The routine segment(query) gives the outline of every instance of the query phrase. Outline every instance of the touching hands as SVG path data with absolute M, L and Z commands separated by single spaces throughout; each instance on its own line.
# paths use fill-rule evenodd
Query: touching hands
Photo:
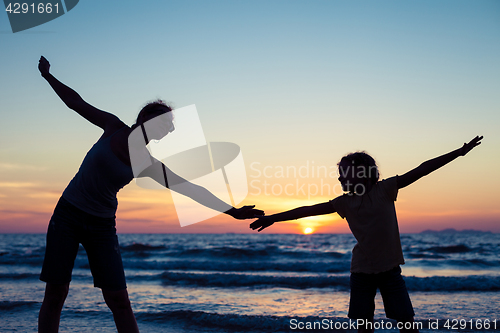
M 50 67 L 50 63 L 48 61 L 45 57 L 41 56 L 40 60 L 39 61 L 38 68 L 42 76 L 49 74 Z
M 481 140 L 483 139 L 483 136 L 477 136 L 468 143 L 464 143 L 464 144 L 461 149 L 461 155 L 464 156 L 475 147 L 481 144 Z
M 233 208 L 230 214 L 230 215 L 236 219 L 247 219 L 259 217 L 264 215 L 264 213 L 262 210 L 254 209 L 255 205 L 251 205 L 247 206 L 244 206 L 240 208 Z
M 262 216 L 257 220 L 250 224 L 250 228 L 254 230 L 259 229 L 258 232 L 259 232 L 275 223 L 274 222 L 269 216 Z

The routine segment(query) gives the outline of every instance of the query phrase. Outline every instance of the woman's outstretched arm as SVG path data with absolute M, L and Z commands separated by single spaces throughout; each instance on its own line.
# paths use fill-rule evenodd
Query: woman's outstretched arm
M 71 109 L 75 111 L 93 124 L 105 130 L 114 127 L 121 127 L 124 125 L 119 118 L 112 114 L 98 109 L 84 101 L 78 93 L 55 78 L 50 72 L 50 64 L 45 57 L 42 56 L 39 61 L 38 68 L 43 78 L 45 78 L 62 101 Z
M 464 144 L 461 148 L 457 149 L 446 154 L 424 162 L 419 166 L 415 169 L 411 170 L 397 178 L 398 188 L 400 189 L 412 184 L 412 183 L 447 164 L 455 159 L 460 156 L 464 156 L 475 147 L 481 144 L 481 140 L 483 139 L 483 136 L 477 136 L 469 142 Z
M 318 204 L 309 206 L 304 206 L 280 213 L 272 215 L 260 217 L 259 219 L 250 224 L 250 228 L 254 230 L 258 228 L 258 233 L 259 232 L 277 222 L 292 220 L 298 219 L 310 216 L 322 215 L 327 214 L 334 213 L 335 211 L 331 202 L 326 202 Z
M 154 180 L 162 186 L 188 197 L 204 206 L 231 216 L 236 219 L 249 219 L 264 215 L 262 210 L 254 209 L 255 205 L 244 206 L 239 208 L 235 208 L 221 200 L 204 187 L 192 183 L 176 174 L 163 164 L 162 162 L 152 158 L 154 162 L 147 168 L 142 171 L 137 177 L 148 177 Z

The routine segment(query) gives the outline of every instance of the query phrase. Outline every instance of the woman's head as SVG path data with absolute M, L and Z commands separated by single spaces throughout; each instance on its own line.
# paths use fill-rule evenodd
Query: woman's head
M 142 108 L 137 117 L 136 122 L 132 127 L 133 129 L 141 125 L 146 142 L 147 141 L 152 140 L 159 140 L 174 130 L 173 117 L 172 112 L 173 108 L 162 100 L 157 100 L 147 104 Z M 156 119 L 153 121 L 149 120 Z
M 360 152 L 350 153 L 341 158 L 340 162 L 338 163 L 339 171 L 339 181 L 340 181 L 344 191 L 354 192 L 358 193 L 366 191 L 366 187 L 375 184 L 379 178 L 379 173 L 377 165 L 374 159 L 370 155 L 363 151 Z
M 138 115 L 136 121 L 136 125 L 140 125 L 145 122 L 159 115 L 168 112 L 170 112 L 174 109 L 164 101 L 160 99 L 147 103 L 141 110 Z

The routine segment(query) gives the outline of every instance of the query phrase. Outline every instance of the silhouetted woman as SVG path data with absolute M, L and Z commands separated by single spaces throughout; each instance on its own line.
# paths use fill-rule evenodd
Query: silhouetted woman
M 136 127 L 141 126 L 146 140 L 160 139 L 174 129 L 171 113 L 172 108 L 161 101 L 150 103 L 141 110 L 134 125 L 130 128 L 116 116 L 96 108 L 86 102 L 73 90 L 59 81 L 49 73 L 50 63 L 41 56 L 38 67 L 40 72 L 63 102 L 71 109 L 104 131 L 102 135 L 89 151 L 76 174 L 64 191 L 56 206 L 48 227 L 46 250 L 40 279 L 46 283 L 45 295 L 39 314 L 39 332 L 58 332 L 61 311 L 68 292 L 73 267 L 79 245 L 82 244 L 86 250 L 95 287 L 101 288 L 105 302 L 112 311 L 118 332 L 138 332 L 138 327 L 129 301 L 124 273 L 115 226 L 115 215 L 117 207 L 117 192 L 134 178 L 130 160 L 128 137 Z M 226 204 L 201 187 L 190 183 L 174 174 L 160 162 L 149 156 L 148 167 L 139 176 L 149 176 L 167 188 L 171 183 L 187 183 L 185 195 L 209 207 L 239 219 L 250 218 L 264 213 L 249 206 L 236 209 Z M 142 124 L 156 117 L 163 117 L 162 125 L 151 131 L 148 130 L 149 138 L 147 138 Z

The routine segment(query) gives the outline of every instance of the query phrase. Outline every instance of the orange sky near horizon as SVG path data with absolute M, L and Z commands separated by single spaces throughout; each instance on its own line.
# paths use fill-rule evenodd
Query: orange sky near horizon
M 489 202 L 474 201 L 473 193 L 469 191 L 458 192 L 458 187 L 436 189 L 433 194 L 426 193 L 426 188 L 432 180 L 427 177 L 407 188 L 400 190 L 396 204 L 401 233 L 419 232 L 427 229 L 440 230 L 448 228 L 463 229 L 476 229 L 486 231 L 500 232 L 498 220 L 500 209 L 492 209 L 487 207 L 494 207 L 494 198 Z M 133 181 L 118 194 L 119 206 L 117 214 L 117 229 L 119 233 L 254 233 L 248 226 L 252 220 L 235 220 L 223 214 L 186 227 L 180 227 L 169 190 L 155 190 L 139 188 Z M 52 211 L 65 185 L 61 182 L 51 185 L 33 180 L 24 182 L 0 182 L 0 233 L 42 233 L 46 231 L 46 227 Z M 268 171 L 267 176 L 258 173 L 254 163 L 253 168 L 247 169 L 249 185 L 249 194 L 241 205 L 253 204 L 271 214 L 305 205 L 310 205 L 330 200 L 340 194 L 337 179 L 313 177 L 308 178 L 290 177 L 273 178 Z M 311 228 L 313 233 L 350 233 L 347 223 L 336 214 L 330 214 L 292 221 L 277 223 L 264 232 L 271 233 L 304 233 L 305 228 Z M 25 165 L 23 172 L 28 169 L 34 174 L 45 171 L 30 169 Z M 454 197 L 445 199 L 452 192 Z M 320 190 L 322 185 L 324 193 Z

